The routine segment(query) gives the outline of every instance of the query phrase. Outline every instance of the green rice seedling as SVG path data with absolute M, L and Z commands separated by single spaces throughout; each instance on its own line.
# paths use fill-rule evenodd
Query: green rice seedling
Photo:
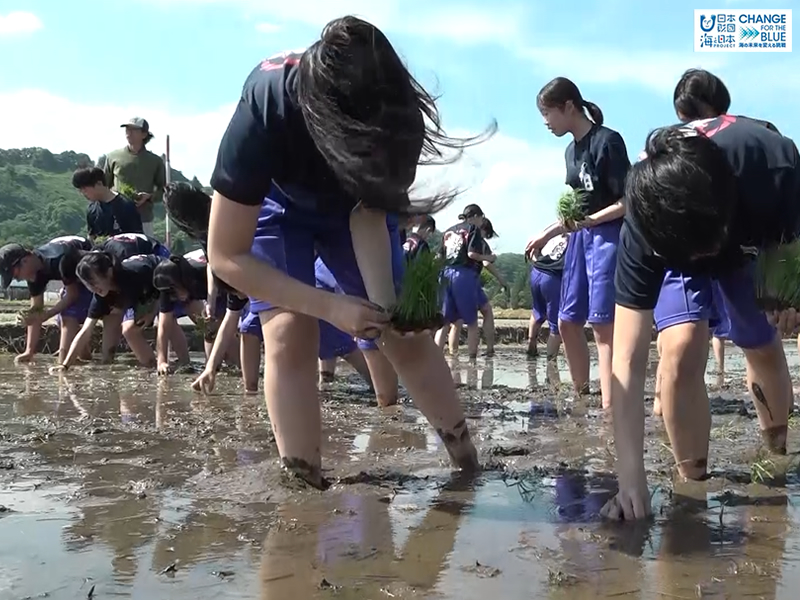
M 758 302 L 763 309 L 768 311 L 792 308 L 800 309 L 800 239 L 792 242 L 759 252 L 756 261 L 756 289 Z
M 135 200 L 138 193 L 136 189 L 130 184 L 124 183 L 116 186 L 117 192 L 122 195 L 131 200 Z
M 32 306 L 19 310 L 17 314 L 16 320 L 18 325 L 24 325 L 26 320 L 30 315 L 43 313 L 45 309 L 43 306 Z
M 557 215 L 560 222 L 565 225 L 570 226 L 582 220 L 586 217 L 586 212 L 587 208 L 586 203 L 586 192 L 570 188 L 563 193 L 559 198 L 557 204 Z
M 400 293 L 397 304 L 392 313 L 392 323 L 395 328 L 401 331 L 419 331 L 429 329 L 437 329 L 442 326 L 443 320 L 440 311 L 440 275 L 444 262 L 434 252 L 423 252 L 414 259 L 408 262 L 402 280 Z

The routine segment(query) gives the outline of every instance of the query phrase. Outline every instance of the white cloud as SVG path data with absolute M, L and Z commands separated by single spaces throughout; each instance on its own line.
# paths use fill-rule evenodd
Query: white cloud
M 32 33 L 42 29 L 43 25 L 40 19 L 33 13 L 22 11 L 15 11 L 4 15 L 0 15 L 0 36 L 9 36 L 17 34 L 23 34 Z
M 389 32 L 399 32 L 411 35 L 443 38 L 460 43 L 470 44 L 514 38 L 518 36 L 522 15 L 528 11 L 522 8 L 523 4 L 505 7 L 501 10 L 460 4 L 444 7 L 428 0 L 383 0 L 379 2 L 371 0 L 305 0 L 301 2 L 265 2 L 261 0 L 138 0 L 162 7 L 176 4 L 197 6 L 215 4 L 236 5 L 253 18 L 268 17 L 271 23 L 288 24 L 299 24 L 321 29 L 329 21 L 347 14 L 358 16 Z
M 480 205 L 500 236 L 492 245 L 495 250 L 506 252 L 520 252 L 528 239 L 555 220 L 555 200 L 564 188 L 565 169 L 563 147 L 557 144 L 533 145 L 521 139 L 498 133 L 486 143 L 468 149 L 457 163 L 443 167 L 421 167 L 419 175 L 422 189 L 448 187 L 465 190 L 451 206 L 435 216 L 439 229 L 444 229 L 456 223 L 458 215 L 466 204 L 475 203 Z M 451 135 L 471 135 L 462 131 L 452 131 Z
M 166 134 L 170 134 L 172 166 L 191 178 L 196 175 L 204 184 L 208 182 L 215 161 L 218 145 L 233 111 L 233 105 L 226 105 L 212 111 L 190 114 L 180 110 L 170 111 L 140 106 L 117 106 L 105 104 L 82 104 L 38 90 L 28 90 L 11 93 L 0 93 L 0 129 L 3 133 L 2 145 L 7 148 L 38 146 L 57 152 L 72 150 L 88 153 L 95 161 L 102 154 L 125 144 L 120 125 L 136 114 L 148 119 L 155 136 L 147 147 L 158 154 L 164 152 Z M 525 141 L 499 133 L 486 143 L 469 149 L 458 163 L 442 167 L 421 167 L 420 173 L 421 186 L 452 187 L 466 190 L 453 205 L 435 217 L 442 228 L 454 224 L 461 209 L 466 203 L 475 202 L 482 206 L 501 235 L 494 246 L 504 251 L 519 251 L 525 240 L 554 219 L 554 201 L 564 184 L 563 148 L 559 145 L 533 146 Z M 470 135 L 464 132 L 453 131 L 451 135 Z
M 256 24 L 255 29 L 260 33 L 270 34 L 278 31 L 282 28 L 278 25 L 273 23 L 266 22 L 263 22 Z
M 166 134 L 170 135 L 172 165 L 190 178 L 196 174 L 203 183 L 207 183 L 215 161 L 218 144 L 233 112 L 233 103 L 210 112 L 190 114 L 183 111 L 166 112 L 157 108 L 147 108 L 140 105 L 118 106 L 103 104 L 88 105 L 73 102 L 68 99 L 37 90 L 26 90 L 10 93 L 0 93 L 0 128 L 3 148 L 39 146 L 57 152 L 72 150 L 87 153 L 95 160 L 103 153 L 125 145 L 125 137 L 120 125 L 135 115 L 147 118 L 155 137 L 148 145 L 149 149 L 159 154 L 165 151 Z
M 540 69 L 549 71 L 554 76 L 564 76 L 581 83 L 617 83 L 627 81 L 632 81 L 659 92 L 670 92 L 684 71 L 689 68 L 700 67 L 711 70 L 718 69 L 727 62 L 720 56 L 703 56 L 701 65 L 696 54 L 690 53 L 655 51 L 632 52 L 610 48 L 600 48 L 583 45 L 574 47 L 530 48 L 518 48 L 519 55 L 535 63 Z

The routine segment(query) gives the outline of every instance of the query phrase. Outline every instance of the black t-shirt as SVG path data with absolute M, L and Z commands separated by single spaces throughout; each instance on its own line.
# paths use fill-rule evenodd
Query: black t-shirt
M 131 257 L 141 255 L 159 255 L 166 254 L 164 247 L 160 242 L 141 233 L 125 233 L 115 235 L 102 243 L 99 247 L 100 250 L 107 252 L 119 260 L 124 260 Z
M 215 274 L 212 273 L 218 292 L 226 294 L 226 308 L 234 312 L 242 311 L 249 301 L 249 298 L 226 283 Z M 201 242 L 201 250 L 188 253 L 184 256 L 193 259 L 207 265 L 207 243 Z
M 571 142 L 565 152 L 566 174 L 566 184 L 577 190 L 581 190 L 587 195 L 586 204 L 586 214 L 594 213 L 620 200 L 624 194 L 624 181 L 630 167 L 630 163 L 625 144 L 620 134 L 604 126 L 595 126 L 579 141 Z
M 191 252 L 184 256 L 190 267 L 190 275 L 186 291 L 189 293 L 189 301 L 203 300 L 207 300 L 207 262 L 204 260 L 197 260 L 195 257 L 199 254 L 206 258 L 203 253 Z M 159 313 L 170 313 L 174 311 L 176 305 L 180 303 L 174 292 L 161 290 L 159 297 Z
M 297 73 L 301 53 L 285 52 L 262 61 L 250 74 L 245 82 L 241 97 L 219 147 L 216 163 L 211 180 L 211 187 L 232 201 L 251 206 L 260 205 L 274 184 L 297 206 L 314 211 L 350 212 L 356 201 L 345 191 L 312 140 L 297 100 Z
M 539 271 L 556 275 L 561 275 L 564 268 L 565 256 L 568 243 L 568 236 L 565 234 L 554 237 L 543 247 L 541 255 L 534 261 L 533 268 Z
M 742 265 L 752 250 L 772 247 L 783 241 L 791 241 L 800 234 L 800 159 L 797 148 L 792 140 L 783 136 L 765 122 L 738 116 L 724 115 L 716 118 L 697 121 L 684 125 L 709 137 L 725 152 L 737 178 L 738 200 L 734 220 L 727 243 L 718 256 L 699 260 L 689 265 L 669 265 L 651 250 L 629 213 L 625 218 L 620 235 L 615 281 L 617 304 L 634 309 L 648 310 L 655 307 L 666 268 L 676 268 L 687 274 L 704 274 L 712 277 L 719 276 Z
M 37 297 L 43 295 L 49 282 L 59 280 L 66 286 L 77 282 L 76 270 L 77 264 L 80 260 L 80 252 L 90 250 L 92 245 L 89 240 L 80 236 L 65 236 L 56 238 L 32 251 L 41 261 L 43 266 L 38 272 L 35 280 L 27 283 L 31 297 Z
M 105 297 L 94 294 L 88 312 L 88 319 L 99 319 L 109 314 L 112 309 L 126 310 L 141 305 L 157 301 L 159 297 L 159 291 L 153 286 L 153 275 L 155 269 L 165 258 L 154 255 L 138 255 L 123 259 L 113 274 L 118 290 L 110 293 Z
M 470 259 L 467 253 L 472 252 L 482 254 L 485 249 L 483 238 L 478 227 L 467 223 L 459 223 L 447 229 L 443 235 L 442 247 L 446 266 L 468 266 L 480 270 L 482 266 L 482 262 Z
M 92 237 L 104 236 L 109 237 L 122 233 L 143 233 L 141 217 L 134 203 L 118 193 L 110 202 L 90 202 L 87 207 L 87 223 L 88 235 Z
M 407 260 L 413 260 L 422 253 L 430 252 L 429 244 L 416 233 L 410 233 L 405 236 L 406 238 L 403 243 L 403 248 L 405 256 Z

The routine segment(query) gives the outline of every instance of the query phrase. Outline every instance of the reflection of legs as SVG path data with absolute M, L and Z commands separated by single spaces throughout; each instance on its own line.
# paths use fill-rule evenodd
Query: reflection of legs
M 242 371 L 242 377 L 246 392 L 258 392 L 259 369 L 261 358 L 261 340 L 258 336 L 242 333 L 240 336 L 240 360 Z
M 62 364 L 69 350 L 71 344 L 81 327 L 80 322 L 75 318 L 62 315 L 60 321 L 60 339 L 58 357 L 58 364 Z M 88 353 L 89 359 L 91 359 L 91 342 L 83 349 L 82 358 Z
M 369 375 L 374 389 L 379 407 L 384 407 L 396 405 L 398 400 L 398 387 L 399 383 L 397 374 L 391 363 L 381 351 L 377 349 L 362 349 L 363 356 L 368 368 Z
M 314 318 L 289 312 L 282 309 L 272 309 L 259 312 L 264 341 L 264 392 L 270 420 L 283 466 L 316 487 L 322 487 L 321 462 L 321 418 L 316 376 L 319 347 L 319 323 Z

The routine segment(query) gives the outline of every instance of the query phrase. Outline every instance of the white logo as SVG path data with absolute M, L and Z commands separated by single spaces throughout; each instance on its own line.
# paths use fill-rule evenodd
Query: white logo
M 202 248 L 185 253 L 183 257 L 188 260 L 194 260 L 198 262 L 203 262 L 203 263 L 207 262 L 205 254 Z
M 444 234 L 443 240 L 443 244 L 446 259 L 450 260 L 454 260 L 458 258 L 465 244 L 465 240 L 460 231 L 449 231 Z
M 792 52 L 792 9 L 694 9 L 694 52 Z
M 146 235 L 139 233 L 124 233 L 122 234 L 114 235 L 111 239 L 119 241 L 150 241 Z
M 585 161 L 581 166 L 579 176 L 582 185 L 584 190 L 590 192 L 594 190 L 592 175 L 588 171 Z

